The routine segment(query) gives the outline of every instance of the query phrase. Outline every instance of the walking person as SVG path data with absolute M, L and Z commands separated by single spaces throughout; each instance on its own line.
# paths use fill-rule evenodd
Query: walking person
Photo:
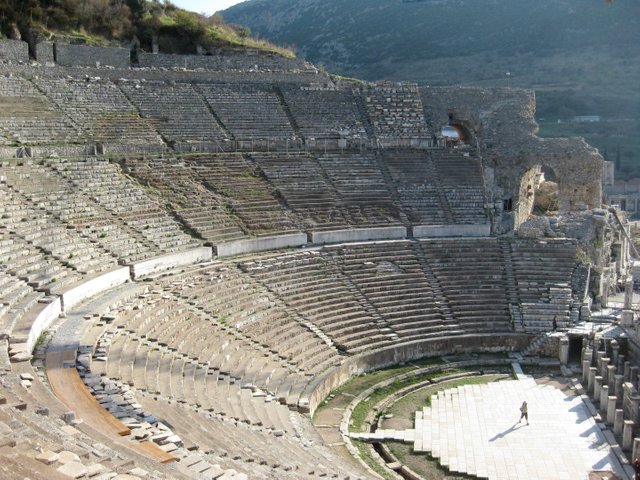
M 558 324 L 557 323 L 557 316 L 554 316 L 552 322 L 552 331 L 555 332 L 556 332 Z
M 527 425 L 529 425 L 528 418 L 528 406 L 526 401 L 523 401 L 523 402 L 520 408 L 521 415 L 519 420 L 518 423 L 520 423 L 524 417 L 525 420 Z

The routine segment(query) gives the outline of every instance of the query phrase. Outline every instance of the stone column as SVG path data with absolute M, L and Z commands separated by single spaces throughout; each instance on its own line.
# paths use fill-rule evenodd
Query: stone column
M 596 372 L 596 367 L 590 367 L 589 371 L 588 386 L 588 395 L 593 396 L 595 380 Z
M 631 382 L 636 389 L 638 388 L 638 372 L 639 368 L 636 366 L 631 366 L 629 369 L 629 380 L 627 381 Z
M 633 439 L 633 443 L 631 460 L 632 462 L 636 459 L 639 458 L 640 452 L 640 438 L 635 438 Z
M 616 396 L 609 396 L 607 399 L 606 422 L 608 425 L 613 426 L 615 422 L 616 402 Z
M 608 382 L 608 375 L 607 377 L 609 362 L 610 364 L 610 359 L 607 357 L 602 357 L 601 360 L 601 364 L 599 372 L 603 379 L 603 384 L 607 384 Z
M 617 399 L 617 405 L 620 406 L 622 405 L 623 391 L 623 387 L 624 379 L 623 375 L 619 374 L 615 375 L 615 383 L 614 392 L 613 392 Z
M 614 434 L 618 436 L 622 434 L 623 430 L 624 418 L 624 411 L 621 409 L 616 409 L 615 411 L 614 422 Z
M 598 375 L 594 377 L 594 386 L 593 399 L 594 403 L 598 403 L 598 405 L 600 401 L 600 397 L 602 386 L 602 377 Z
M 607 384 L 611 393 L 615 390 L 615 381 L 616 367 L 613 365 L 609 365 L 607 369 Z
M 625 287 L 624 310 L 633 310 L 633 280 L 630 276 L 625 283 Z
M 624 422 L 622 440 L 622 449 L 629 452 L 632 448 L 633 440 L 633 434 L 634 422 L 630 420 L 625 420 Z
M 623 375 L 624 373 L 624 381 L 627 382 L 629 381 L 630 377 L 630 369 L 631 365 L 629 361 L 625 361 L 624 366 L 624 370 Z
M 600 406 L 600 411 L 604 414 L 602 415 L 606 417 L 608 405 L 609 389 L 607 385 L 603 385 L 601 388 L 599 400 Z
M 559 358 L 561 365 L 567 365 L 569 358 L 569 338 L 565 335 L 560 339 Z
M 625 360 L 625 356 L 623 354 L 619 354 L 618 357 L 617 369 L 619 373 L 623 374 L 624 372 L 624 366 L 626 362 Z
M 590 366 L 591 368 L 591 364 L 589 360 L 583 360 L 582 365 L 582 381 L 583 385 L 588 385 Z
M 602 364 L 602 358 L 606 355 L 604 351 L 597 351 L 596 354 L 596 366 L 598 370 L 599 371 L 600 371 Z
M 610 345 L 611 347 L 612 352 L 611 356 L 613 365 L 617 365 L 618 363 L 618 359 L 620 347 L 620 346 L 616 339 L 612 340 Z
M 639 421 L 640 395 L 636 392 L 629 397 L 629 412 L 628 416 L 630 420 L 631 420 L 635 423 Z

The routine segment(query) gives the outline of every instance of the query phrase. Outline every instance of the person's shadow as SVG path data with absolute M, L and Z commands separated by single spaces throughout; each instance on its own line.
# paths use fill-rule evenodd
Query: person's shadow
M 516 422 L 515 424 L 508 429 L 502 432 L 497 434 L 488 441 L 492 442 L 496 441 L 496 440 L 504 437 L 510 433 L 522 427 L 522 426 L 526 426 L 526 424 L 521 424 L 520 422 Z

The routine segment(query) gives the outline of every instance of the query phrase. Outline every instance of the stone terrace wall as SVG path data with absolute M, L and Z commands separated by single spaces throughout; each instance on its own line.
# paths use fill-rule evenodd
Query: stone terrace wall
M 0 40 L 0 61 L 21 62 L 29 62 L 28 45 L 26 42 L 18 40 Z
M 199 70 L 195 71 L 175 70 L 159 70 L 148 68 L 104 68 L 88 70 L 83 67 L 59 65 L 55 68 L 45 68 L 44 66 L 27 64 L 3 64 L 0 60 L 0 75 L 20 75 L 30 78 L 37 76 L 46 76 L 52 78 L 62 78 L 71 77 L 83 79 L 89 74 L 116 81 L 122 78 L 144 80 L 202 83 L 243 83 L 247 84 L 256 83 L 276 83 L 283 84 L 294 83 L 298 84 L 324 82 L 329 81 L 327 74 L 314 71 L 303 71 L 291 73 L 259 71 L 248 74 L 244 72 L 228 71 L 213 71 Z
M 51 63 L 55 62 L 54 48 L 54 44 L 49 42 L 41 42 L 36 45 L 35 56 L 36 54 L 36 60 L 42 64 Z
M 282 72 L 300 70 L 309 70 L 310 66 L 301 60 L 286 58 L 274 55 L 255 55 L 245 54 L 208 56 L 202 55 L 156 54 L 140 52 L 138 56 L 140 67 L 202 69 L 222 71 L 278 71 Z
M 55 55 L 56 61 L 59 65 L 68 66 L 87 66 L 91 67 L 102 66 L 109 66 L 117 68 L 128 68 L 130 65 L 130 53 L 128 49 L 122 48 L 109 48 L 80 45 L 74 45 L 55 43 Z

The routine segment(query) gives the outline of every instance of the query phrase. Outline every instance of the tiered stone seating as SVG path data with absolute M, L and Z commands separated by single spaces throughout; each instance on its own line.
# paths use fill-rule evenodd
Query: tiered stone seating
M 181 398 L 189 404 L 257 425 L 268 425 L 273 429 L 282 428 L 275 421 L 277 411 L 268 412 L 274 400 L 294 406 L 308 381 L 307 376 L 332 360 L 335 352 L 295 320 L 269 298 L 269 293 L 262 287 L 248 288 L 248 279 L 233 269 L 210 267 L 180 279 L 174 279 L 161 291 L 140 297 L 127 313 L 118 315 L 114 330 L 121 326 L 127 328 L 111 344 L 106 371 L 109 376 L 152 392 L 159 391 L 168 398 Z M 192 377 L 196 375 L 197 386 L 185 385 L 184 370 Z M 150 360 L 155 350 L 159 350 L 163 358 Z M 173 361 L 163 364 L 164 355 L 173 356 Z M 176 372 L 168 379 L 169 371 Z M 153 372 L 146 371 L 152 365 Z M 255 398 L 256 406 L 250 399 Z
M 199 89 L 220 120 L 236 139 L 265 138 L 292 138 L 296 135 L 278 97 L 271 87 L 262 85 L 240 84 L 199 84 Z
M 304 319 L 322 331 L 341 349 L 350 353 L 361 352 L 372 348 L 390 344 L 397 337 L 389 327 L 371 307 L 359 301 L 354 294 L 355 289 L 347 277 L 341 274 L 333 258 L 334 253 L 328 256 L 315 251 L 309 251 L 244 262 L 241 267 L 279 296 Z
M 188 165 L 196 172 L 203 183 L 209 188 L 223 195 L 227 203 L 233 212 L 242 222 L 249 233 L 256 235 L 297 231 L 298 229 L 275 196 L 274 189 L 260 176 L 256 164 L 244 156 L 237 154 L 220 155 L 196 157 L 188 160 Z
M 450 209 L 442 188 L 438 181 L 437 174 L 430 156 L 424 152 L 405 150 L 397 150 L 382 154 L 381 161 L 389 172 L 403 209 L 411 221 L 416 224 L 442 224 L 449 223 L 452 217 Z
M 571 286 L 572 277 L 576 264 L 576 240 L 552 240 L 540 241 L 529 239 L 515 239 L 510 242 L 512 262 L 516 279 L 524 330 L 533 332 L 550 331 L 553 317 L 557 316 L 558 327 L 567 327 L 570 322 L 570 309 L 573 301 Z
M 117 86 L 108 80 L 92 79 L 81 80 L 63 79 L 53 79 L 42 77 L 35 80 L 36 85 L 67 115 L 79 126 L 85 130 L 87 138 L 97 142 L 108 142 L 122 144 L 142 145 L 147 144 L 162 144 L 162 139 L 147 120 L 141 118 L 136 109 L 123 94 Z
M 137 186 L 123 175 L 117 166 L 106 161 L 95 159 L 88 159 L 81 161 L 68 161 L 52 159 L 47 162 L 84 193 L 96 201 L 100 206 L 116 215 L 119 220 L 142 236 L 160 252 L 169 252 L 188 248 L 197 245 L 196 241 L 182 232 L 178 224 L 173 220 Z
M 364 478 L 362 474 L 356 472 L 350 462 L 339 459 L 324 445 L 315 433 L 307 430 L 303 432 L 297 431 L 295 436 L 266 431 L 254 426 L 224 418 L 219 418 L 207 412 L 197 411 L 178 403 L 168 404 L 161 399 L 143 397 L 142 401 L 148 409 L 155 412 L 168 423 L 172 425 L 173 430 L 200 447 L 199 452 L 208 452 L 207 457 L 210 462 L 241 472 L 247 472 L 250 478 L 272 478 L 293 480 L 320 477 L 346 479 Z M 192 460 L 184 459 L 188 464 Z
M 469 156 L 452 150 L 436 150 L 432 152 L 435 168 L 444 191 L 453 216 L 453 222 L 457 224 L 482 224 L 488 222 L 484 207 L 485 203 L 484 193 L 483 178 L 480 160 L 473 156 Z
M 62 480 L 72 478 L 112 478 L 118 475 L 141 472 L 159 479 L 184 479 L 191 478 L 174 468 L 168 469 L 159 464 L 155 464 L 131 451 L 107 440 L 101 433 L 91 429 L 79 422 L 77 417 L 53 397 L 49 388 L 42 383 L 40 376 L 28 363 L 9 364 L 7 356 L 7 340 L 0 340 L 0 476 L 7 479 L 22 478 L 46 478 L 54 480 Z M 35 363 L 43 363 L 38 359 Z
M 511 320 L 508 303 L 504 261 L 501 248 L 495 239 L 475 239 L 424 240 L 420 242 L 429 264 L 440 285 L 455 318 L 467 332 L 495 332 L 511 330 Z
M 18 76 L 0 76 L 0 145 L 10 145 L 73 144 L 83 142 L 83 137 L 68 118 L 60 111 L 58 107 L 37 90 L 29 80 Z
M 385 181 L 376 157 L 372 155 L 353 155 L 326 154 L 319 157 L 319 163 L 331 181 L 339 195 L 350 224 L 358 226 L 389 225 L 401 223 L 399 212 L 391 192 Z
M 352 91 L 333 88 L 320 88 L 312 86 L 296 85 L 281 85 L 280 89 L 302 135 L 308 138 L 320 139 L 327 138 L 358 138 L 367 139 L 367 134 L 357 104 L 356 98 Z
M 427 278 L 412 243 L 405 241 L 349 245 L 327 248 L 327 252 L 336 256 L 336 262 L 347 276 L 401 341 L 432 338 L 465 333 L 458 322 L 451 317 L 446 310 L 442 296 L 435 290 Z
M 300 155 L 284 156 L 280 154 L 254 154 L 253 156 L 268 179 L 282 196 L 287 206 L 302 219 L 305 225 L 311 228 L 339 228 L 349 226 L 343 210 L 338 193 L 330 182 L 316 159 L 307 155 Z
M 2 219 L 2 252 L 0 260 L 5 272 L 25 282 L 34 288 L 45 292 L 77 282 L 83 275 L 73 265 L 67 262 L 68 256 L 64 252 L 72 241 L 59 226 L 51 225 L 47 222 L 47 218 L 27 208 L 10 193 L 0 188 L 0 215 Z M 46 236 L 51 229 L 53 234 L 63 238 L 60 244 L 56 246 L 57 237 L 50 238 Z M 63 254 L 64 259 L 57 257 L 51 253 L 53 248 L 57 248 L 58 252 Z
M 128 262 L 154 256 L 156 249 L 155 245 L 147 241 L 142 235 L 121 222 L 91 197 L 80 190 L 70 181 L 58 174 L 45 163 L 31 160 L 23 160 L 19 162 L 11 161 L 2 162 L 0 172 L 5 178 L 8 185 L 33 207 L 46 212 L 47 218 L 54 218 L 77 236 L 88 240 L 113 256 Z
M 41 193 L 46 192 L 49 185 L 47 171 L 41 166 L 32 161 L 28 161 L 16 166 L 10 162 L 4 163 L 1 171 L 4 175 L 10 200 L 23 206 L 20 215 L 20 219 L 13 218 L 13 224 L 9 218 L 3 219 L 2 224 L 34 246 L 57 259 L 74 270 L 84 274 L 95 274 L 117 266 L 115 258 L 103 249 L 94 245 L 90 241 L 71 229 L 56 216 L 45 210 L 31 193 L 35 190 Z
M 123 82 L 118 85 L 130 100 L 139 110 L 142 116 L 150 121 L 167 141 L 178 143 L 217 142 L 225 139 L 225 135 L 221 128 L 216 121 L 204 100 L 194 87 L 185 83 L 145 82 L 141 83 Z
M 419 91 L 417 85 L 413 84 L 393 85 L 378 84 L 364 89 L 362 93 L 370 120 L 375 134 L 379 139 L 426 139 L 428 135 Z
M 30 310 L 46 295 L 43 292 L 37 291 L 23 280 L 8 271 L 5 265 L 6 244 L 12 240 L 3 236 L 0 240 L 0 256 L 3 260 L 1 266 L 4 267 L 0 272 L 0 333 L 8 336 L 13 331 L 15 326 L 23 317 Z
M 126 159 L 125 164 L 128 170 L 139 179 L 142 183 L 147 184 L 158 190 L 163 200 L 170 203 L 175 214 L 193 231 L 199 235 L 205 240 L 215 244 L 238 239 L 245 236 L 240 223 L 235 215 L 230 214 L 225 197 L 206 187 L 198 173 L 198 169 L 192 167 L 192 162 L 171 158 L 158 158 L 156 159 Z

